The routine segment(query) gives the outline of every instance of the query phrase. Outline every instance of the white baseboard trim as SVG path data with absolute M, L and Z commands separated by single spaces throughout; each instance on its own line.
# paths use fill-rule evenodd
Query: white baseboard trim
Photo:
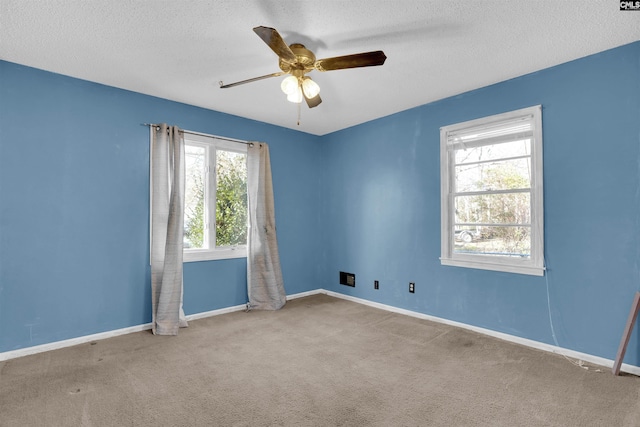
M 320 294 L 326 294 L 326 291 L 323 289 L 315 289 L 317 290 L 308 291 L 295 294 L 288 295 L 286 298 L 287 300 L 291 300 L 304 297 Z
M 246 310 L 246 304 L 241 304 L 243 305 L 238 305 L 209 311 L 205 312 L 198 313 L 185 316 L 186 320 L 189 321 L 215 316 L 229 313 L 239 311 Z
M 404 309 L 359 298 L 331 291 L 322 290 L 322 293 L 334 297 L 354 302 L 388 311 L 431 321 L 465 329 L 507 341 L 544 351 L 550 352 L 586 362 L 610 368 L 613 368 L 614 360 L 604 358 L 528 339 L 479 327 Z M 621 371 L 640 376 L 640 367 L 622 363 Z
M 190 321 L 220 315 L 233 312 L 245 310 L 247 306 L 244 304 L 210 311 L 198 313 L 186 316 L 186 320 Z M 324 292 L 321 288 L 316 290 L 308 291 L 295 294 L 287 295 L 286 297 L 286 301 L 309 296 L 324 293 Z
M 44 344 L 1 353 L 0 354 L 0 362 L 16 358 L 35 354 L 77 345 L 127 334 L 151 329 L 152 323 L 139 325 L 100 333 Z
M 151 329 L 152 323 L 140 325 L 84 336 L 15 350 L 0 353 L 0 362 L 12 359 L 44 352 L 68 347 L 122 335 Z M 189 315 L 185 316 L 187 321 L 191 321 L 238 311 L 247 309 L 245 304 L 233 306 Z M 325 291 L 321 289 L 315 290 L 288 295 L 287 300 L 295 299 L 322 293 Z

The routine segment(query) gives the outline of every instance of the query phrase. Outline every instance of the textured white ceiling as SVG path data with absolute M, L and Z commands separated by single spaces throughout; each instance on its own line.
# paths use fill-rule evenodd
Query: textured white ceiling
M 640 40 L 640 12 L 620 12 L 618 0 L 559 1 L 555 0 L 462 0 L 430 1 L 426 0 L 278 1 L 226 0 L 203 1 L 4 0 L 0 1 L 0 59 L 143 93 L 320 135 L 628 43 Z M 320 85 L 323 104 L 311 110 L 303 104 L 301 125 L 297 125 L 297 105 L 288 102 L 280 89 L 281 76 L 227 89 L 219 89 L 219 80 L 229 83 L 279 71 L 276 56 L 251 29 L 259 24 L 276 28 L 287 43 L 303 43 L 320 58 L 382 49 L 388 58 L 384 66 L 309 74 Z

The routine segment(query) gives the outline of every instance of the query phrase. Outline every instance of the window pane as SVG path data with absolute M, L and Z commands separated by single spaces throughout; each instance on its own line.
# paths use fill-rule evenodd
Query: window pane
M 206 149 L 203 147 L 185 145 L 185 196 L 184 219 L 184 248 L 206 248 L 205 233 L 204 234 L 205 224 L 205 169 Z
M 454 201 L 455 211 L 455 223 L 506 224 L 530 224 L 531 220 L 530 209 L 530 194 L 528 191 L 515 193 L 478 195 L 468 196 L 456 196 Z
M 461 164 L 473 162 L 477 162 L 505 158 L 531 155 L 530 146 L 531 148 L 531 139 L 523 139 L 525 140 L 514 141 L 498 144 L 494 144 L 465 149 L 459 149 L 455 151 L 455 164 Z
M 217 185 L 216 204 L 216 246 L 246 245 L 247 231 L 247 197 L 246 168 L 246 154 L 227 151 L 218 150 L 216 154 L 216 180 Z
M 529 259 L 531 238 L 530 233 L 530 227 L 502 226 L 482 226 L 472 230 L 468 228 L 454 231 L 454 248 L 453 252 L 457 254 L 468 254 L 492 256 L 502 256 L 515 257 L 525 259 Z
M 497 161 L 486 163 L 479 163 L 467 165 L 457 165 L 455 168 L 456 192 L 487 191 L 513 189 L 523 189 L 530 188 L 531 174 L 530 158 L 522 158 L 513 160 L 501 161 Z

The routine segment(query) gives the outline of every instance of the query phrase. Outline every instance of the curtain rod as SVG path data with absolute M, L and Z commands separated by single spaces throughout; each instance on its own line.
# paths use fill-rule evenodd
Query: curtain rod
M 184 133 L 214 138 L 228 141 L 233 142 L 245 144 L 251 146 L 253 146 L 254 142 L 247 141 L 224 137 L 219 136 L 210 134 L 203 133 L 181 129 Z M 144 123 L 141 125 L 148 126 L 160 126 L 160 124 Z

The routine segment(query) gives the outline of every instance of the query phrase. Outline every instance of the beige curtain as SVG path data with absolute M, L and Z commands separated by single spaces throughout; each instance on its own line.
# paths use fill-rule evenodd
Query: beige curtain
M 269 151 L 268 145 L 263 143 L 255 143 L 248 146 L 247 165 L 247 177 L 249 228 L 247 247 L 247 280 L 249 304 L 250 309 L 278 310 L 286 303 L 286 297 L 279 258 L 275 220 L 274 201 Z
M 163 335 L 177 335 L 179 327 L 186 327 L 187 325 L 182 305 L 183 297 L 183 259 L 184 183 L 185 166 L 184 155 L 184 140 L 183 133 L 178 127 L 162 124 L 151 126 L 151 264 L 152 286 L 152 329 L 154 334 Z

